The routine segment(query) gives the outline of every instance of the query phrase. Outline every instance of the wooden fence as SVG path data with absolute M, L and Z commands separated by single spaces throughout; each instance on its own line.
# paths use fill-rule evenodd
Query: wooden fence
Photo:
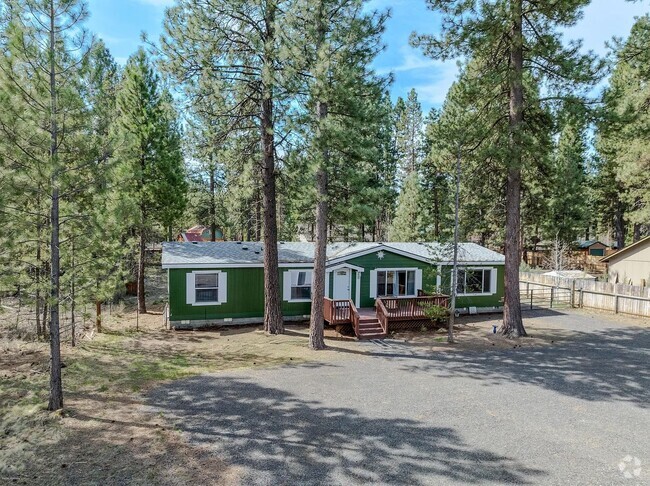
M 528 272 L 520 272 L 520 286 L 522 294 L 528 294 L 531 290 L 552 288 L 561 289 L 569 291 L 570 306 L 590 308 L 643 317 L 650 317 L 650 287 L 644 287 L 587 280 L 580 280 L 558 277 L 554 277 Z

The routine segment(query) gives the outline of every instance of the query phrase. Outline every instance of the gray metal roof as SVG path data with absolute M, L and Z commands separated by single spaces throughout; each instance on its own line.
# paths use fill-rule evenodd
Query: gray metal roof
M 163 243 L 162 262 L 163 267 L 191 267 L 197 265 L 263 265 L 263 244 L 259 242 L 201 242 L 197 243 L 177 242 Z M 451 262 L 453 254 L 453 246 L 436 243 L 375 243 L 369 242 L 347 243 L 340 242 L 327 245 L 327 260 L 343 260 L 347 257 L 354 258 L 357 254 L 382 249 L 405 253 L 421 259 L 444 262 Z M 299 263 L 312 263 L 314 255 L 314 243 L 308 242 L 278 242 L 279 262 L 284 264 Z M 459 263 L 504 263 L 504 256 L 474 243 L 460 243 L 458 257 Z

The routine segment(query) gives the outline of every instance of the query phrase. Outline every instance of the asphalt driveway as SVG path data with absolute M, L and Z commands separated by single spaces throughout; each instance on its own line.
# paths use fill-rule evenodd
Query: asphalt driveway
M 151 391 L 148 403 L 173 420 L 192 442 L 206 446 L 239 470 L 242 484 L 285 485 L 350 484 L 562 484 L 571 485 L 650 484 L 650 329 L 583 314 L 530 315 L 531 327 L 539 318 L 579 333 L 575 339 L 548 347 L 511 349 L 504 351 L 453 353 L 416 351 L 400 342 L 359 343 L 360 348 L 373 350 L 371 356 L 342 353 L 340 361 L 208 375 L 177 381 Z

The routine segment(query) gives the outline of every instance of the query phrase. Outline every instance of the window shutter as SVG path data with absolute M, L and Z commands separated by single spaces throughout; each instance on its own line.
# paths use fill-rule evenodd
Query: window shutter
M 223 272 L 219 272 L 218 295 L 218 299 L 220 304 L 227 302 L 227 273 Z
M 424 290 L 422 286 L 422 278 L 423 274 L 422 269 L 416 269 L 415 272 L 415 293 L 417 296 L 418 290 Z
M 325 286 L 325 297 L 328 298 L 329 298 L 330 294 L 330 277 L 331 273 L 330 271 L 326 271 Z
M 186 303 L 189 305 L 193 305 L 195 302 L 195 284 L 194 273 L 188 272 L 186 275 Z
M 490 269 L 491 276 L 490 289 L 490 293 L 493 294 L 497 293 L 497 280 L 498 272 L 496 268 L 491 268 L 493 269 Z
M 287 271 L 283 272 L 283 301 L 287 301 L 291 300 L 291 288 L 292 278 L 291 271 Z
M 372 298 L 376 298 L 377 296 L 377 271 L 375 270 L 371 270 L 370 273 L 370 297 Z

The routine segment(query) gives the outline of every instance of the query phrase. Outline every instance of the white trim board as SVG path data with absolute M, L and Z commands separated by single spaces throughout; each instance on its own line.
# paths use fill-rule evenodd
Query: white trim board
M 337 265 L 332 266 L 328 266 L 326 269 L 327 272 L 330 272 L 345 268 L 348 269 L 356 270 L 358 272 L 362 273 L 366 270 L 362 267 L 361 267 L 344 262 Z
M 225 263 L 185 263 L 181 264 L 163 264 L 162 269 L 220 269 L 243 268 L 264 268 L 263 263 L 231 263 L 233 264 Z M 280 268 L 301 268 L 313 269 L 313 263 L 279 263 Z
M 343 256 L 333 258 L 329 260 L 329 264 L 331 265 L 342 262 L 362 256 L 380 251 L 386 251 L 427 263 L 432 263 L 431 259 L 405 251 L 396 249 L 392 247 L 381 244 L 380 245 L 366 249 L 350 253 Z

